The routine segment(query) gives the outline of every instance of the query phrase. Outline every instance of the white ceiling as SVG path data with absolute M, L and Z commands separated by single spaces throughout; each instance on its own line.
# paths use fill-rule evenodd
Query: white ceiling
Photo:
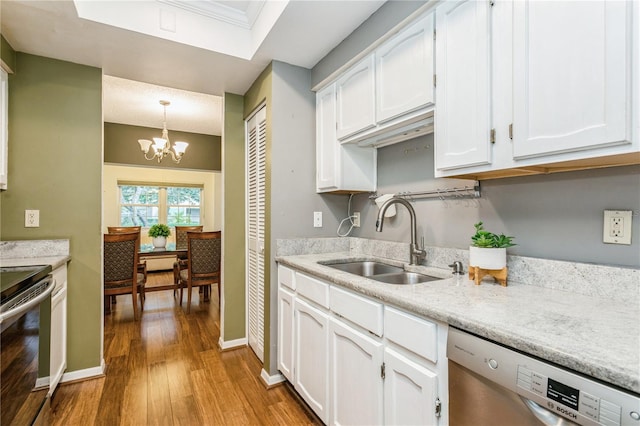
M 101 68 L 104 73 L 104 121 L 155 127 L 161 127 L 163 110 L 158 101 L 165 98 L 173 103 L 167 108 L 167 124 L 169 129 L 221 135 L 221 97 L 225 92 L 244 94 L 263 69 L 274 59 L 310 69 L 383 4 L 385 0 L 322 1 L 306 0 L 265 0 L 242 1 L 182 0 L 140 0 L 126 1 L 76 0 L 2 0 L 0 4 L 2 34 L 15 50 Z

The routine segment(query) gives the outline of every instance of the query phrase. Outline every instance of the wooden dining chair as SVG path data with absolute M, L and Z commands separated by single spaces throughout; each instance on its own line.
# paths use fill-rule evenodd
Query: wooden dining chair
M 212 284 L 218 284 L 218 296 L 220 301 L 220 286 L 221 242 L 221 231 L 213 232 L 187 232 L 187 250 L 188 248 L 187 268 L 180 271 L 180 305 L 182 305 L 182 297 L 185 286 L 187 290 L 187 313 L 190 313 L 192 293 L 192 287 L 197 286 L 204 286 L 210 289 Z
M 137 245 L 139 249 L 141 245 L 141 226 L 109 226 L 107 228 L 109 234 L 120 234 L 125 233 L 138 232 L 138 241 Z M 138 270 L 138 273 L 142 273 L 144 276 L 144 285 L 146 286 L 148 274 L 146 261 L 139 261 L 137 266 Z M 112 298 L 112 303 L 115 303 L 115 295 Z
M 134 313 L 134 318 L 138 320 L 137 295 L 140 294 L 141 311 L 144 309 L 145 288 L 144 283 L 144 275 L 137 272 L 139 243 L 139 233 L 133 232 L 132 233 L 114 234 L 103 234 L 104 256 L 104 293 L 105 313 L 109 313 L 111 309 L 111 297 L 123 294 L 131 294 Z
M 202 232 L 203 226 L 175 226 L 176 245 L 176 249 L 181 250 L 187 249 L 187 232 Z M 179 287 L 180 275 L 180 270 L 186 269 L 187 265 L 187 255 L 178 254 L 176 262 L 173 265 L 174 287 L 174 295 Z

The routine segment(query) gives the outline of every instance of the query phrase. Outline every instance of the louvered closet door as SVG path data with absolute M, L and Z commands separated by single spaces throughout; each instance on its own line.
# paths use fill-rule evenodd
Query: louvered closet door
M 248 172 L 247 181 L 247 231 L 248 239 L 247 246 L 248 250 L 247 257 L 248 317 L 249 326 L 248 335 L 249 345 L 262 362 L 264 357 L 264 273 L 265 269 L 264 248 L 265 224 L 265 167 L 266 133 L 266 107 L 263 107 L 247 121 L 247 168 Z

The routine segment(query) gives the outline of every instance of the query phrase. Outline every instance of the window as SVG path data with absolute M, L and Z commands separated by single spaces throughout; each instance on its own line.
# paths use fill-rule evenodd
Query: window
M 202 186 L 176 186 L 145 184 L 128 184 L 119 182 L 120 202 L 120 226 L 136 226 L 149 227 L 154 224 L 163 223 L 171 227 L 177 226 L 200 225 L 202 221 Z

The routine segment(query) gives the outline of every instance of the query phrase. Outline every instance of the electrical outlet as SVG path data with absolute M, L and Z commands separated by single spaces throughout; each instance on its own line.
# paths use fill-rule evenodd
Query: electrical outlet
M 39 210 L 25 210 L 25 227 L 39 227 Z
M 360 212 L 354 212 L 353 215 L 353 227 L 360 227 Z
M 322 227 L 322 213 L 321 211 L 318 211 L 314 212 L 314 227 L 318 227 L 316 228 Z
M 604 212 L 603 243 L 631 245 L 632 216 L 632 211 L 616 210 L 605 210 Z

